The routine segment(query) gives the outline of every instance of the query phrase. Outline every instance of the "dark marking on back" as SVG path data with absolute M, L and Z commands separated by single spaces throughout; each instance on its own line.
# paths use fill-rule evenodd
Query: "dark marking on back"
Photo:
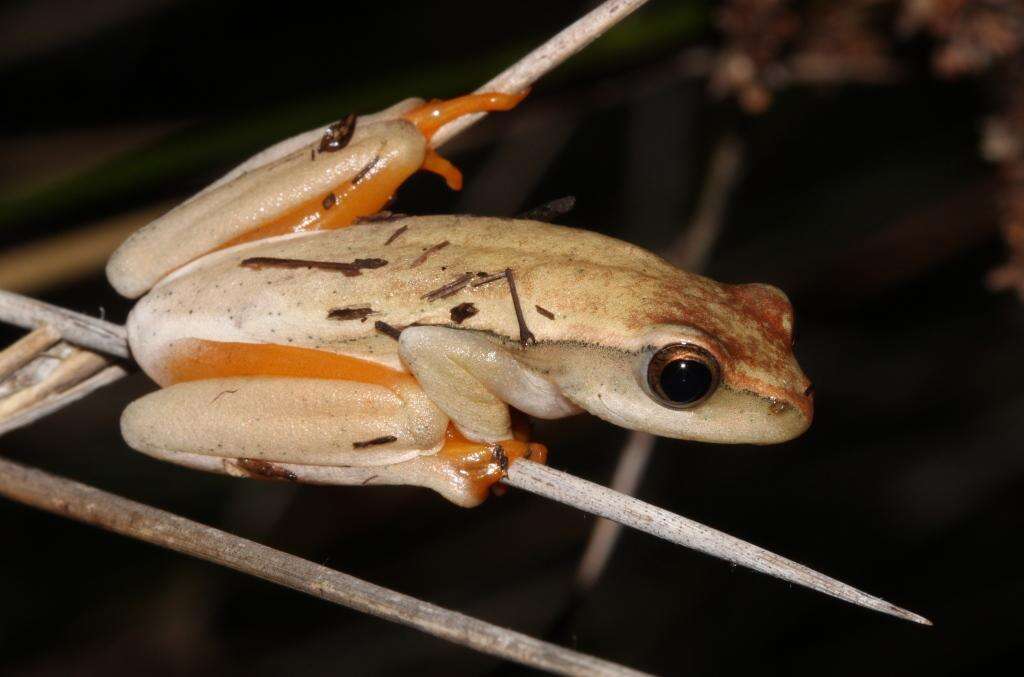
M 378 154 L 359 171 L 350 181 L 353 186 L 357 185 L 366 178 L 381 159 L 380 155 Z
M 514 307 L 519 327 L 520 341 L 521 346 L 525 348 L 529 344 L 535 344 L 537 341 L 533 333 L 528 328 L 522 310 L 520 301 L 516 287 L 513 272 L 511 268 L 506 268 L 504 274 L 508 283 L 510 293 L 512 297 Z
M 210 404 L 213 404 L 223 396 L 227 394 L 234 394 L 238 392 L 238 389 L 231 389 L 229 390 L 224 390 L 219 393 L 211 400 Z
M 432 301 L 448 297 L 468 286 L 473 277 L 473 273 L 464 273 L 464 274 L 443 285 L 439 288 L 425 294 L 421 298 L 427 300 Z
M 361 449 L 373 446 L 383 445 L 397 441 L 398 437 L 391 435 L 387 435 L 368 440 L 353 442 L 351 446 L 355 449 Z
M 401 330 L 385 322 L 379 320 L 374 322 L 374 328 L 379 332 L 395 340 L 399 339 L 401 332 Z
M 538 305 L 535 305 L 535 308 L 538 313 L 550 320 L 554 320 L 556 316 L 552 312 Z
M 325 210 L 331 209 L 337 202 L 337 197 L 333 192 L 329 192 L 322 201 L 322 205 Z
M 278 268 L 291 269 L 304 268 L 322 270 L 341 273 L 347 277 L 352 277 L 360 275 L 362 270 L 379 268 L 388 264 L 387 260 L 378 258 L 356 259 L 350 262 L 315 261 L 311 260 L 268 257 L 254 257 L 243 260 L 239 265 L 256 270 L 261 270 L 265 268 Z
M 355 114 L 350 113 L 338 121 L 329 125 L 322 136 L 318 149 L 320 153 L 329 152 L 335 152 L 342 149 L 348 145 L 354 133 L 356 125 L 357 119 Z
M 472 283 L 472 287 L 477 288 L 501 279 L 504 279 L 506 275 L 504 271 L 499 273 L 489 274 L 485 272 L 480 272 L 476 273 L 476 278 Z
M 326 318 L 336 320 L 357 320 L 365 321 L 369 315 L 376 314 L 370 307 L 352 307 L 348 308 L 337 308 L 329 310 Z
M 450 308 L 450 316 L 452 321 L 457 324 L 460 324 L 467 319 L 477 314 L 479 311 L 472 302 L 465 302 Z
M 410 264 L 410 269 L 418 266 L 425 262 L 431 255 L 447 247 L 451 243 L 447 240 L 441 242 L 431 246 L 423 251 L 423 253 L 419 256 Z
M 387 246 L 394 242 L 394 241 L 408 230 L 408 225 L 403 225 L 392 233 L 385 242 L 384 245 Z

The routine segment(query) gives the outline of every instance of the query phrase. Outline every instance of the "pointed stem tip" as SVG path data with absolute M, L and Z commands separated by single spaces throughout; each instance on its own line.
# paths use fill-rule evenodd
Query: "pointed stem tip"
M 774 553 L 673 513 L 591 482 L 543 465 L 520 459 L 509 467 L 505 483 L 645 532 L 663 539 L 792 583 L 803 586 L 866 608 L 924 625 L 933 625 L 929 620 Z

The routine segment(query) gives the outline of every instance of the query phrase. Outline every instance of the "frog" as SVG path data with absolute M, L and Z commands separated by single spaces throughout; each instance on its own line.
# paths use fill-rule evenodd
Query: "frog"
M 619 427 L 671 438 L 704 442 L 764 445 L 789 441 L 805 432 L 813 418 L 813 388 L 793 355 L 793 309 L 784 292 L 765 283 L 725 284 L 685 271 L 641 247 L 588 230 L 533 220 L 462 215 L 405 216 L 382 211 L 402 182 L 421 168 L 441 175 L 453 189 L 462 185 L 460 171 L 430 148 L 430 138 L 444 123 L 468 113 L 512 108 L 524 95 L 480 94 L 444 101 L 407 100 L 375 114 L 348 118 L 289 139 L 251 158 L 203 191 L 129 237 L 108 261 L 107 276 L 119 293 L 138 299 L 125 324 L 132 356 L 161 388 L 130 403 L 121 416 L 122 436 L 137 451 L 184 466 L 235 476 L 323 484 L 427 486 L 461 507 L 478 506 L 515 462 L 546 462 L 548 448 L 531 437 L 529 421 L 588 413 Z

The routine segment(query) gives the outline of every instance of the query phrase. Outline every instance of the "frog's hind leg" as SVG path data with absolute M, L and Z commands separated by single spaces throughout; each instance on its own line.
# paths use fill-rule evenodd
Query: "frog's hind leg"
M 322 137 L 303 135 L 268 151 L 133 234 L 114 252 L 107 264 L 107 278 L 118 292 L 132 299 L 142 295 L 168 274 L 210 252 L 271 237 L 311 231 L 343 228 L 382 209 L 406 179 L 421 168 L 443 175 L 451 188 L 461 188 L 462 177 L 456 168 L 430 148 L 427 142 L 442 124 L 474 112 L 511 109 L 526 95 L 490 94 L 472 95 L 415 106 L 394 107 L 384 114 L 346 119 L 328 127 Z
M 543 462 L 544 450 L 519 439 L 504 445 L 469 442 L 450 427 L 448 418 L 414 382 L 389 386 L 370 383 L 321 378 L 232 376 L 182 382 L 157 391 L 132 402 L 121 417 L 123 438 L 136 450 L 180 465 L 237 476 L 336 485 L 402 484 L 429 487 L 460 506 L 476 506 L 487 496 L 490 485 L 501 478 L 510 459 L 529 454 Z
M 130 446 L 149 455 L 199 469 L 230 474 L 322 483 L 400 483 L 430 486 L 457 502 L 466 502 L 453 488 L 446 486 L 443 475 L 417 460 L 436 455 L 444 443 L 448 419 L 415 385 L 395 389 L 379 385 L 332 379 L 276 377 L 230 377 L 183 382 L 151 393 L 130 404 L 121 417 L 122 434 Z

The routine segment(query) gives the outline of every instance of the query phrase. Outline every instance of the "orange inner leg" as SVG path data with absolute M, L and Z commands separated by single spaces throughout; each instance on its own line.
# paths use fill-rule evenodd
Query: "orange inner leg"
M 368 361 L 315 349 L 271 344 L 257 344 L 187 339 L 174 342 L 158 380 L 162 386 L 189 381 L 242 376 L 270 376 L 348 380 L 390 387 L 415 381 L 414 376 Z M 520 458 L 526 458 L 542 463 L 546 461 L 547 449 L 541 444 L 529 442 L 529 425 L 525 415 L 513 417 L 513 439 L 491 444 L 469 441 L 449 422 L 444 443 L 437 457 L 444 460 L 459 481 L 467 483 L 475 495 L 482 499 L 492 485 L 503 477 L 509 464 Z
M 546 462 L 548 450 L 543 444 L 528 441 L 528 437 L 524 437 L 527 428 L 514 429 L 514 438 L 491 444 L 470 441 L 461 434 L 453 424 L 449 423 L 444 444 L 438 456 L 448 462 L 450 472 L 454 473 L 460 481 L 466 483 L 477 498 L 483 500 L 491 488 L 498 489 L 497 482 L 506 474 L 508 466 L 522 457 L 542 464 Z
M 514 107 L 530 93 L 526 90 L 515 94 L 495 93 L 483 93 L 466 95 L 448 100 L 433 100 L 404 114 L 403 118 L 415 124 L 429 141 L 439 128 L 456 119 L 468 114 L 491 111 L 506 111 Z
M 162 386 L 189 381 L 240 376 L 275 376 L 305 378 L 335 379 L 391 386 L 415 381 L 411 374 L 400 372 L 379 364 L 360 359 L 314 349 L 273 344 L 257 344 L 213 341 L 197 339 L 185 339 L 174 343 L 158 380 Z
M 239 244 L 290 233 L 339 229 L 349 226 L 361 217 L 377 213 L 385 206 L 395 192 L 412 173 L 391 163 L 382 162 L 379 168 L 372 170 L 356 184 L 349 180 L 333 191 L 335 198 L 330 209 L 324 206 L 327 196 L 306 201 L 282 215 L 277 217 L 222 244 L 216 249 L 224 249 Z
M 481 112 L 510 110 L 527 96 L 528 90 L 515 94 L 492 93 L 472 94 L 445 101 L 433 100 L 404 114 L 403 118 L 415 124 L 429 142 L 440 127 L 464 115 Z M 461 190 L 463 181 L 461 173 L 454 165 L 440 155 L 432 148 L 428 148 L 422 169 L 439 175 L 445 179 L 447 185 L 454 190 Z
M 339 229 L 350 225 L 360 218 L 379 212 L 411 174 L 407 168 L 383 161 L 355 184 L 350 180 L 334 189 L 333 207 L 324 208 L 327 195 L 306 201 L 284 214 L 227 241 L 215 249 L 223 249 L 247 242 L 290 233 Z M 405 114 L 403 118 L 415 124 L 428 141 L 442 125 L 464 115 L 479 112 L 508 110 L 518 104 L 528 93 L 524 92 L 515 95 L 495 93 L 468 95 L 445 101 L 438 100 L 432 101 Z M 463 176 L 455 166 L 429 147 L 420 169 L 441 175 L 452 190 L 461 190 Z

